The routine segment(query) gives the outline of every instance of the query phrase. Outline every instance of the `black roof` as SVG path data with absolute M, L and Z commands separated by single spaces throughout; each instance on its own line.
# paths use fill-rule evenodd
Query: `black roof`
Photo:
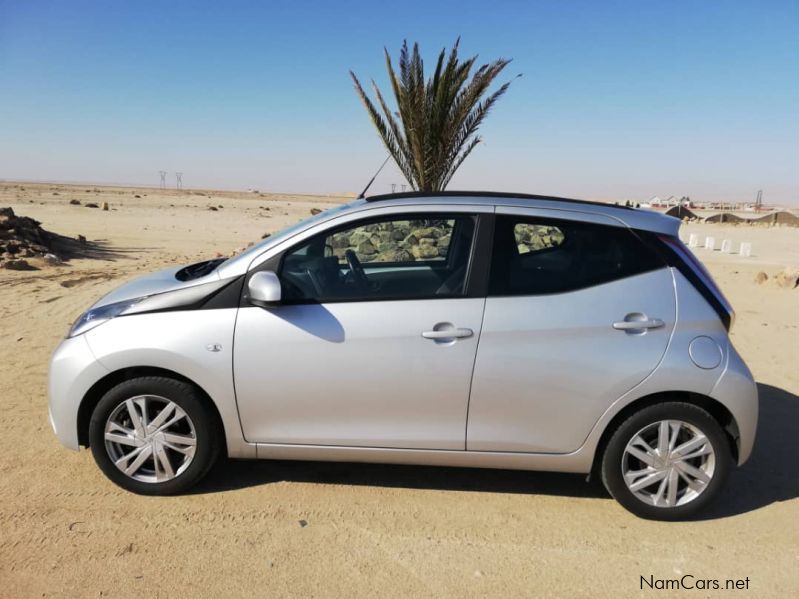
M 413 191 L 407 192 L 374 195 L 363 198 L 369 202 L 408 198 L 441 197 L 482 197 L 495 198 L 518 199 L 544 200 L 582 204 L 608 206 L 625 209 L 630 209 L 630 207 L 619 204 L 610 204 L 587 200 L 521 193 L 486 191 L 440 191 L 432 192 Z

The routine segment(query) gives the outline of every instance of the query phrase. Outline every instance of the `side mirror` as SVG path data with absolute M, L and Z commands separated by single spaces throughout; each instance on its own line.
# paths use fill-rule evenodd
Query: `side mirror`
M 281 300 L 281 284 L 277 275 L 271 271 L 260 271 L 251 276 L 248 283 L 248 290 L 249 300 L 253 305 L 264 307 L 264 306 L 278 304 Z

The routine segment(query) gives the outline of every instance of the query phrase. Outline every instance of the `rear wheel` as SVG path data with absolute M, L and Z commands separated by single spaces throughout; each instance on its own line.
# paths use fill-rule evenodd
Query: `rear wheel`
M 708 412 L 694 405 L 680 402 L 667 402 L 642 409 L 625 420 L 611 436 L 602 460 L 602 477 L 604 485 L 614 498 L 628 510 L 639 516 L 652 519 L 675 520 L 691 517 L 706 507 L 719 493 L 731 468 L 732 458 L 729 443 L 720 425 Z
M 220 437 L 218 424 L 197 389 L 189 383 L 165 377 L 140 377 L 118 384 L 104 395 L 93 412 L 89 428 L 91 450 L 98 465 L 113 482 L 132 492 L 151 495 L 168 495 L 184 492 L 199 481 L 209 470 L 218 456 L 220 448 Z

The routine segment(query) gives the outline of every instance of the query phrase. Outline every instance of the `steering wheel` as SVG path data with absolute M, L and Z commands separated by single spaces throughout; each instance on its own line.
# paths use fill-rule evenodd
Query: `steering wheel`
M 370 288 L 370 283 L 366 275 L 363 267 L 359 259 L 353 250 L 349 249 L 345 251 L 345 258 L 353 276 L 353 280 L 358 288 L 359 287 L 361 291 L 368 291 Z

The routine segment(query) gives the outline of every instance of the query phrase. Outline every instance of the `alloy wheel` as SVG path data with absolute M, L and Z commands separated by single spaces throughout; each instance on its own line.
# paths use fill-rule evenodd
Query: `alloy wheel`
M 627 488 L 636 498 L 649 505 L 666 508 L 685 505 L 693 501 L 706 490 L 714 475 L 716 464 L 716 456 L 713 446 L 707 436 L 696 426 L 680 420 L 662 420 L 646 426 L 637 432 L 627 444 L 622 455 L 622 475 Z
M 123 400 L 111 413 L 105 423 L 104 436 L 106 451 L 117 468 L 132 479 L 147 483 L 160 483 L 174 479 L 186 470 L 194 458 L 197 442 L 194 424 L 184 410 L 171 400 L 155 395 L 140 395 Z

